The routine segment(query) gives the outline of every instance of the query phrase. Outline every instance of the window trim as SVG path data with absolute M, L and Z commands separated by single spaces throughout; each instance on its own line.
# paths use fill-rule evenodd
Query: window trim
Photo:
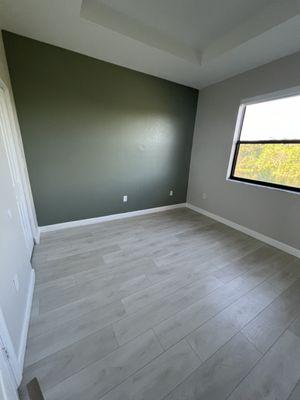
M 226 179 L 227 181 L 238 182 L 271 189 L 275 189 L 296 194 L 300 194 L 300 188 L 273 183 L 238 177 L 234 176 L 234 175 L 240 144 L 251 143 L 257 144 L 270 143 L 300 143 L 300 140 L 266 140 L 248 141 L 240 140 L 246 109 L 247 106 L 277 99 L 292 97 L 300 94 L 300 86 L 299 86 L 271 93 L 242 100 L 239 107 L 236 123 L 235 131 L 230 156 Z

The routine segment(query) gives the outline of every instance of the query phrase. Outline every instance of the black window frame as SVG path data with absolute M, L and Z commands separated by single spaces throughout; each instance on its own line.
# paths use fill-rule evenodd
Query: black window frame
M 257 180 L 238 177 L 234 175 L 240 147 L 241 144 L 300 144 L 300 139 L 290 140 L 254 140 L 256 141 L 240 140 L 242 132 L 246 110 L 247 106 L 254 104 L 258 104 L 272 99 L 268 98 L 268 99 L 256 101 L 256 102 L 243 103 L 240 107 L 242 108 L 240 116 L 238 116 L 238 138 L 233 144 L 234 149 L 233 156 L 230 167 L 230 173 L 228 177 L 229 180 L 241 182 L 260 186 L 265 187 L 278 189 L 296 193 L 300 193 L 300 188 L 292 186 L 283 185 L 274 183 Z M 290 97 L 290 95 L 283 96 L 277 97 L 277 99 Z

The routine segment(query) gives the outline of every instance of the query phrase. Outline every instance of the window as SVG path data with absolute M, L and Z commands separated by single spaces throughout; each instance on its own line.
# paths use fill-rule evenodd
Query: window
M 230 170 L 230 179 L 272 187 L 300 192 L 300 95 L 293 95 L 293 96 L 277 98 L 272 100 L 248 103 L 242 105 L 240 109 L 238 128 L 238 137 L 234 145 L 233 155 Z

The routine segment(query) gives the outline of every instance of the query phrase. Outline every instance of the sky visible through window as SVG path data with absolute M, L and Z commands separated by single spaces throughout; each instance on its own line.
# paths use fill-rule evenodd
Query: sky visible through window
M 254 104 L 247 106 L 244 119 L 240 140 L 252 141 L 253 140 L 300 140 L 300 95 Z

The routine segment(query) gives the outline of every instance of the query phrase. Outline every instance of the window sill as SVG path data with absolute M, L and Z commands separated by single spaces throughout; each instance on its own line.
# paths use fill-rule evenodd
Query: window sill
M 300 188 L 296 188 L 285 186 L 264 182 L 251 180 L 229 176 L 226 180 L 230 182 L 246 184 L 247 185 L 254 186 L 260 188 L 265 188 L 287 193 L 292 194 L 300 195 Z

